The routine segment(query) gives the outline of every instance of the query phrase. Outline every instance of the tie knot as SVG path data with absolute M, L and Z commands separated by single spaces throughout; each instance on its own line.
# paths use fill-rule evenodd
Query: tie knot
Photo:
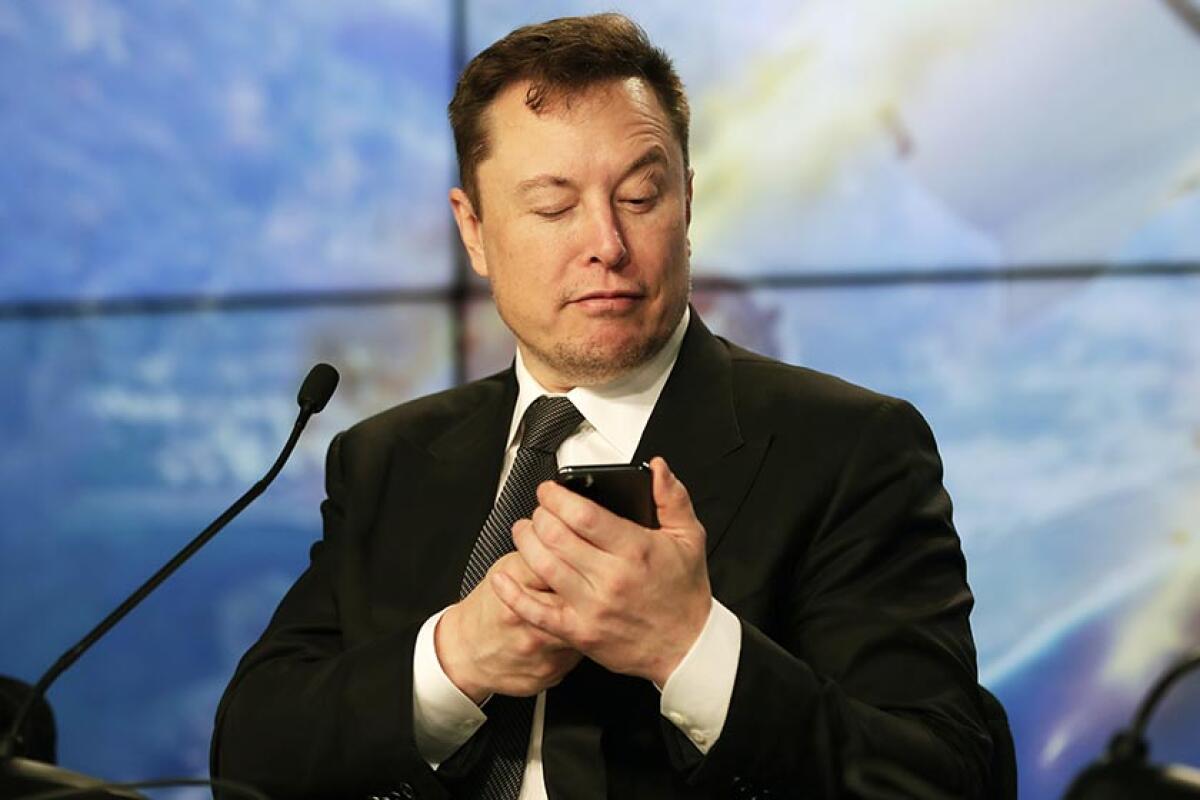
M 533 402 L 526 411 L 523 418 L 524 430 L 520 444 L 520 448 L 531 448 L 545 453 L 554 454 L 563 441 L 577 428 L 584 418 L 567 397 L 549 397 L 543 395 Z

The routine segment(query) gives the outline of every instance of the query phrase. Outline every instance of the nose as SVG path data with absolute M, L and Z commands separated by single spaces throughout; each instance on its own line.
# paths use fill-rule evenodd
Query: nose
M 628 252 L 614 210 L 606 204 L 595 212 L 591 225 L 589 248 L 589 263 L 601 265 L 609 269 L 620 268 L 628 258 Z

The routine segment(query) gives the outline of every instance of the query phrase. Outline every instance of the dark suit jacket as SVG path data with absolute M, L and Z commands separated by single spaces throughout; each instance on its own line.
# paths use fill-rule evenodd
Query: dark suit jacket
M 718 743 L 704 757 L 659 712 L 659 695 L 649 682 L 609 673 L 587 660 L 548 694 L 543 754 L 549 798 L 841 797 L 844 769 L 857 758 L 890 761 L 962 798 L 981 794 L 991 745 L 981 713 L 968 614 L 973 602 L 932 435 L 913 407 L 818 373 L 757 356 L 713 336 L 694 314 L 677 362 L 649 421 L 635 460 L 662 455 L 688 488 L 707 536 L 713 594 L 742 621 L 742 650 L 727 719 Z M 374 796 L 446 798 L 486 746 L 487 725 L 435 773 L 414 748 L 410 675 L 416 634 L 426 617 L 456 601 L 464 565 L 496 492 L 517 387 L 512 371 L 405 404 L 363 422 L 334 438 L 328 460 L 323 540 L 313 547 L 311 565 L 286 596 L 261 640 L 245 655 L 219 707 L 212 751 L 213 774 L 253 783 L 275 797 L 345 798 Z

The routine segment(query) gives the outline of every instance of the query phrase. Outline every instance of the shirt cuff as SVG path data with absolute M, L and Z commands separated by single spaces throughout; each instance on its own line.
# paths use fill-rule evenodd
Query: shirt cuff
M 434 638 L 436 626 L 445 609 L 425 621 L 417 635 L 413 657 L 413 722 L 415 743 L 420 754 L 434 770 L 470 739 L 487 719 L 479 707 L 453 683 L 445 673 L 437 656 Z
M 740 657 L 741 641 L 741 626 L 739 618 L 714 598 L 706 624 L 695 642 L 663 686 L 660 702 L 660 712 L 678 728 L 702 753 L 707 754 L 721 734 L 727 715 Z

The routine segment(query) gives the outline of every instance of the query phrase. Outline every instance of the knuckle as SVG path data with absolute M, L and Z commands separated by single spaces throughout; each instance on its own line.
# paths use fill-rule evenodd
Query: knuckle
M 522 635 L 526 637 L 533 637 L 537 630 L 531 626 L 539 624 L 542 620 L 542 612 L 541 607 L 532 601 L 524 603 L 521 611 L 519 623 L 522 627 L 523 631 Z
M 631 548 L 631 555 L 635 561 L 640 566 L 645 566 L 650 562 L 653 551 L 652 542 L 650 536 L 641 536 L 636 539 Z
M 518 656 L 525 659 L 532 658 L 540 649 L 540 645 L 535 638 L 531 636 L 526 632 L 522 632 L 517 637 L 513 644 L 512 650 Z
M 619 599 L 632 589 L 632 582 L 624 572 L 618 572 L 607 577 L 602 584 L 604 596 L 611 602 Z
M 558 549 L 562 547 L 565 541 L 564 531 L 560 525 L 546 523 L 539 531 L 540 537 L 543 543 L 548 547 L 552 549 Z
M 500 603 L 498 614 L 500 622 L 506 625 L 515 625 L 521 623 L 521 618 L 513 610 L 503 603 Z
M 535 670 L 535 676 L 540 683 L 545 684 L 557 678 L 561 675 L 561 668 L 555 661 L 549 658 L 544 658 L 538 664 Z
M 599 507 L 594 504 L 588 503 L 582 503 L 577 505 L 577 509 L 573 515 L 573 526 L 585 530 L 595 527 L 599 519 Z
M 523 549 L 522 544 L 530 534 L 532 525 L 515 525 L 512 530 L 512 539 L 518 551 Z M 515 551 L 504 557 L 516 555 Z
M 547 559 L 544 563 L 540 565 L 540 574 L 548 583 L 555 584 L 562 576 L 562 567 L 560 563 L 551 559 Z
M 529 621 L 539 629 L 535 631 L 539 637 L 539 642 L 544 640 L 540 637 L 544 636 L 540 629 L 544 629 L 551 621 L 552 611 L 539 602 L 531 602 L 531 612 Z
M 575 638 L 581 650 L 592 650 L 598 647 L 602 640 L 596 628 L 588 627 L 578 632 Z

